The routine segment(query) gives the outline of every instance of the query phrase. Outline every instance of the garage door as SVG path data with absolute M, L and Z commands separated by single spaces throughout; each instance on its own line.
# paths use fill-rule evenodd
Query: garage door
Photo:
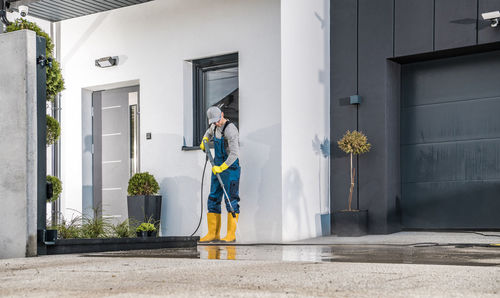
M 402 71 L 401 130 L 402 220 L 404 228 L 444 229 L 457 229 L 500 228 L 500 52 L 486 53 L 403 65 Z

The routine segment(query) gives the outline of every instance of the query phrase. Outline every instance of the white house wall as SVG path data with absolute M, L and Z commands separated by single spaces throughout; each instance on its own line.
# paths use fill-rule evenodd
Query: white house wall
M 281 117 L 282 121 L 282 178 L 283 200 L 283 241 L 289 241 L 318 236 L 322 233 L 320 215 L 329 213 L 329 138 L 330 132 L 329 103 L 330 99 L 329 34 L 329 0 L 284 0 L 281 5 L 282 79 Z
M 190 85 L 186 60 L 238 52 L 240 72 L 240 128 L 242 173 L 240 186 L 241 210 L 238 238 L 241 242 L 260 241 L 280 241 L 282 237 L 282 155 L 281 95 L 280 0 L 161 0 L 61 22 L 61 61 L 67 89 L 62 93 L 62 180 L 64 184 L 62 211 L 70 218 L 74 211 L 82 212 L 82 91 L 99 89 L 102 85 L 130 81 L 140 82 L 141 136 L 141 171 L 148 171 L 155 175 L 160 185 L 164 201 L 162 220 L 162 235 L 190 235 L 196 227 L 200 213 L 200 186 L 204 157 L 200 151 L 182 151 L 181 146 L 192 137 L 186 134 L 186 118 L 192 117 L 189 102 L 192 98 L 186 87 Z M 94 60 L 106 56 L 119 56 L 120 61 L 117 67 L 101 69 L 94 66 Z M 207 169 L 203 201 L 206 209 L 209 181 Z M 325 127 L 312 131 L 321 138 L 326 135 Z M 318 158 L 310 152 L 307 161 L 313 160 L 317 168 Z M 206 232 L 205 216 L 198 236 Z M 147 131 L 152 133 L 151 141 L 144 138 Z M 314 98 L 318 102 L 323 102 L 324 98 Z M 289 170 L 296 165 L 287 163 Z M 320 114 L 322 122 L 326 117 Z M 226 226 L 223 218 L 223 232 Z

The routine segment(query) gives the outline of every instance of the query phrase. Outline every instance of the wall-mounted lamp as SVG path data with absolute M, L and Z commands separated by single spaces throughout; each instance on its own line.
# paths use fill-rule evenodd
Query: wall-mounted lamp
M 500 15 L 500 11 L 494 11 L 490 12 L 482 13 L 482 16 L 484 20 L 489 20 L 491 21 L 491 25 L 490 26 L 494 28 L 498 26 L 499 22 Z
M 109 56 L 111 57 L 106 57 L 95 60 L 95 64 L 97 67 L 104 68 L 108 67 L 115 66 L 118 64 L 118 57 L 113 57 Z
M 362 100 L 361 96 L 359 95 L 351 95 L 350 98 L 350 104 L 354 105 L 359 104 L 361 104 Z

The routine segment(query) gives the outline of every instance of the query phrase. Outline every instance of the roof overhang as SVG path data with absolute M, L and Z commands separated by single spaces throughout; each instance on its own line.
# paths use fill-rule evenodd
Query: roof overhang
M 50 21 L 55 22 L 106 11 L 138 4 L 148 2 L 154 0 L 10 0 L 11 4 L 10 8 L 16 11 L 21 4 L 29 7 L 29 15 L 38 18 Z

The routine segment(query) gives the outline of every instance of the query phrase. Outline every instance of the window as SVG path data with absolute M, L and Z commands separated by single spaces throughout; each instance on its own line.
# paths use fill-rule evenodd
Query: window
M 208 121 L 206 117 L 206 110 L 212 106 L 218 106 L 224 113 L 225 117 L 229 119 L 238 126 L 239 115 L 238 98 L 239 88 L 238 53 L 196 60 L 193 61 L 194 103 L 193 101 L 194 113 L 194 138 L 195 144 L 199 144 L 208 126 Z

